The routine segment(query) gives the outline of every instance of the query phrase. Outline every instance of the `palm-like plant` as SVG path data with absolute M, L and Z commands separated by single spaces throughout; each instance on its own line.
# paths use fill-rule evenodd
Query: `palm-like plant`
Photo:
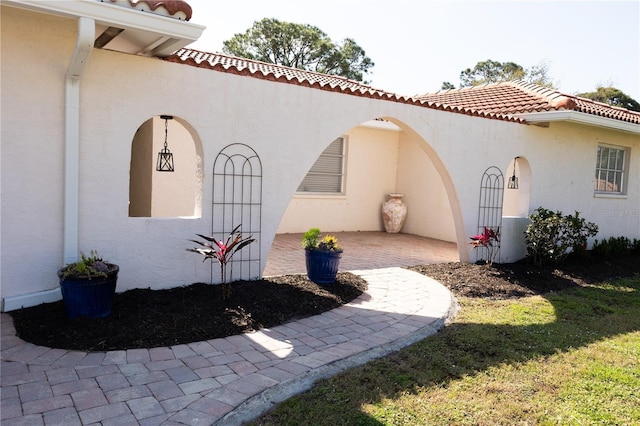
M 232 258 L 234 254 L 246 246 L 254 242 L 256 240 L 251 236 L 243 238 L 239 231 L 241 224 L 233 229 L 224 243 L 220 240 L 217 240 L 213 237 L 197 234 L 200 237 L 206 241 L 189 240 L 205 248 L 199 248 L 187 249 L 187 251 L 198 253 L 204 256 L 203 262 L 209 259 L 213 259 L 217 260 L 220 266 L 222 289 L 222 297 L 224 301 L 229 298 L 231 294 L 231 288 L 226 279 L 227 275 L 227 265 Z
M 472 241 L 469 243 L 476 249 L 480 247 L 483 247 L 487 249 L 488 253 L 487 259 L 484 261 L 488 265 L 492 265 L 498 250 L 500 246 L 499 228 L 496 230 L 489 228 L 485 226 L 482 234 L 470 237 Z

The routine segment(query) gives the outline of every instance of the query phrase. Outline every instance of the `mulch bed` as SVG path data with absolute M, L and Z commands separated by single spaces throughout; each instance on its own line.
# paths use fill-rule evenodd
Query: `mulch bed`
M 11 312 L 18 336 L 29 342 L 49 347 L 76 350 L 93 351 L 170 346 L 230 336 L 270 327 L 330 310 L 355 299 L 367 289 L 366 281 L 350 273 L 339 273 L 337 283 L 327 286 L 320 286 L 309 281 L 305 275 L 290 275 L 254 281 L 232 283 L 232 299 L 221 301 L 220 286 L 200 284 L 166 290 L 135 289 L 116 294 L 111 317 L 103 319 L 68 319 L 62 301 Z M 425 265 L 408 268 L 434 278 L 452 290 L 456 296 L 495 299 L 515 298 L 556 291 L 610 279 L 640 275 L 640 255 L 630 255 L 608 260 L 596 259 L 570 259 L 560 267 L 537 268 L 525 262 L 490 266 L 474 264 L 452 263 Z
M 362 294 L 367 288 L 367 282 L 352 273 L 339 273 L 335 283 L 321 286 L 309 281 L 305 275 L 291 275 L 253 281 L 239 281 L 232 284 L 232 294 L 230 299 L 222 301 L 221 286 L 200 283 L 166 290 L 134 289 L 115 295 L 111 317 L 99 319 L 69 319 L 62 301 L 37 306 L 11 312 L 17 333 L 23 340 L 42 346 L 74 350 L 93 351 L 169 346 L 206 340 L 240 334 L 274 326 L 297 319 L 315 315 L 338 307 L 353 300 Z
M 482 264 L 449 263 L 415 266 L 410 269 L 432 277 L 446 286 L 458 297 L 471 297 L 497 300 L 522 297 L 563 290 L 578 285 L 584 285 L 624 277 L 630 277 L 640 274 L 640 255 L 626 255 L 610 259 L 601 259 L 589 257 L 570 258 L 560 266 L 535 267 L 526 261 L 508 264 L 496 264 L 489 266 Z

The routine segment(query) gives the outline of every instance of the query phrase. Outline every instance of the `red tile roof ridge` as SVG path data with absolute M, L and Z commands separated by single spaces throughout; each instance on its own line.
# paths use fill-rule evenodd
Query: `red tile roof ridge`
M 514 87 L 519 88 L 529 94 L 540 97 L 548 102 L 549 106 L 557 110 L 574 110 L 576 106 L 575 100 L 573 100 L 571 95 L 566 95 L 554 89 L 536 84 L 527 82 L 520 80 L 505 82 L 506 84 L 510 84 Z
M 441 104 L 380 90 L 351 79 L 341 76 L 326 74 L 249 59 L 218 53 L 213 53 L 186 48 L 184 48 L 162 59 L 169 62 L 177 63 L 234 74 L 298 85 L 307 87 L 396 102 L 410 104 L 468 115 L 521 123 L 526 123 L 523 119 L 507 114 L 479 110 L 455 105 Z

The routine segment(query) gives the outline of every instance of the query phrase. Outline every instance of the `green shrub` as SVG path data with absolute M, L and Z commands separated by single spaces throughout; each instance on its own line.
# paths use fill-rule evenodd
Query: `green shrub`
M 636 239 L 632 240 L 626 237 L 623 236 L 619 237 L 610 237 L 609 239 L 605 239 L 601 241 L 595 240 L 592 250 L 592 253 L 600 257 L 611 257 L 635 253 L 640 253 L 640 240 Z
M 527 244 L 527 254 L 533 263 L 540 266 L 551 263 L 561 263 L 571 252 L 579 256 L 585 252 L 588 238 L 596 235 L 598 231 L 597 225 L 591 222 L 587 222 L 584 218 L 579 217 L 579 212 L 575 211 L 575 215 L 563 215 L 561 211 L 554 212 L 539 206 L 535 211 L 529 215 L 530 222 L 525 233 Z

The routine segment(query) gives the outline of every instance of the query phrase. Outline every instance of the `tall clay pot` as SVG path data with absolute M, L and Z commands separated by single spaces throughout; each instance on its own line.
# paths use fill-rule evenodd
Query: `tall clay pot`
M 388 194 L 389 199 L 382 205 L 382 216 L 386 232 L 391 233 L 399 233 L 405 221 L 407 213 L 407 207 L 402 200 L 403 194 L 393 193 Z

